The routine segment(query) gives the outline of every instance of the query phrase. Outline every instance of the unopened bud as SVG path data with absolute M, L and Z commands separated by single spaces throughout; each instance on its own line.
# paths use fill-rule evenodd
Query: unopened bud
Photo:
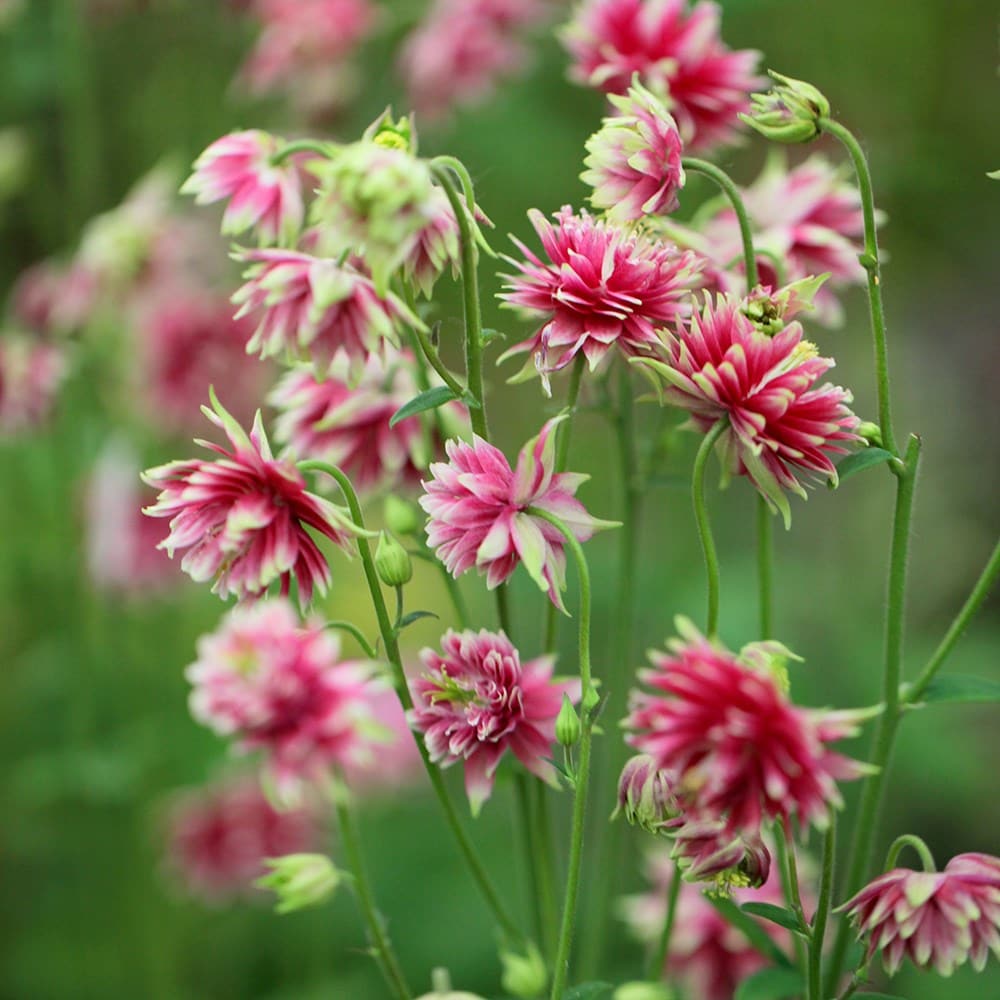
M 317 905 L 327 900 L 334 892 L 342 879 L 342 874 L 324 854 L 301 853 L 265 859 L 265 863 L 271 871 L 255 881 L 254 885 L 260 888 L 272 890 L 278 897 L 276 912 L 282 914 Z
M 829 102 L 819 90 L 807 82 L 786 77 L 773 71 L 768 71 L 775 83 L 767 93 L 751 95 L 751 113 L 739 115 L 744 122 L 767 138 L 777 142 L 789 144 L 808 142 L 819 134 L 819 120 L 829 115 L 830 109 Z
M 673 1000 L 674 994 L 670 987 L 662 983 L 638 982 L 623 983 L 617 988 L 612 996 L 612 1000 Z
M 383 509 L 383 514 L 386 525 L 391 532 L 402 537 L 418 534 L 421 526 L 421 517 L 419 509 L 413 504 L 393 494 L 389 494 L 385 499 Z
M 581 723 L 578 715 L 567 694 L 563 693 L 562 704 L 555 723 L 555 736 L 560 745 L 568 748 L 576 745 L 581 735 Z
M 412 119 L 408 117 L 404 117 L 397 120 L 392 119 L 392 111 L 390 106 L 364 131 L 364 138 L 386 148 L 400 149 L 415 155 L 417 151 L 417 138 Z
M 646 754 L 639 754 L 627 761 L 620 775 L 618 787 L 618 802 L 612 818 L 622 813 L 630 824 L 637 825 L 652 833 L 662 832 L 665 826 L 680 813 L 680 808 L 675 798 L 667 772 L 657 767 L 653 758 Z
M 857 434 L 866 441 L 869 446 L 874 447 L 882 447 L 883 441 L 881 430 L 878 424 L 872 422 L 864 421 L 858 425 L 856 430 Z
M 527 944 L 527 954 L 523 955 L 513 952 L 501 951 L 500 956 L 502 967 L 501 985 L 508 993 L 523 1000 L 533 1000 L 543 993 L 548 983 L 548 972 L 543 957 L 533 942 Z
M 375 568 L 380 580 L 388 586 L 395 587 L 403 586 L 411 580 L 413 573 L 411 560 L 409 555 L 400 543 L 390 534 L 384 531 L 380 534 L 375 556 Z

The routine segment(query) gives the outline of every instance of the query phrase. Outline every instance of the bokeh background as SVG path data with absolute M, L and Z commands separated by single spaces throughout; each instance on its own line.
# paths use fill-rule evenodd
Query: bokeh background
M 191 446 L 123 407 L 107 373 L 118 361 L 81 343 L 54 413 L 44 426 L 0 440 L 0 996 L 12 1000 L 238 998 L 377 998 L 382 994 L 347 892 L 322 909 L 278 919 L 263 899 L 209 906 L 189 896 L 164 867 L 164 828 L 171 795 L 227 773 L 225 747 L 188 717 L 183 667 L 223 609 L 215 597 L 185 579 L 152 595 L 98 586 L 88 568 L 86 483 L 108 440 L 125 432 L 145 466 L 190 453 Z M 999 187 L 984 176 L 997 166 L 997 9 L 977 0 L 907 4 L 778 0 L 725 0 L 723 33 L 730 46 L 763 49 L 766 65 L 817 84 L 869 150 L 878 202 L 890 219 L 882 234 L 897 429 L 922 435 L 924 454 L 914 525 L 905 663 L 911 675 L 925 661 L 984 563 L 1000 525 L 997 503 L 1000 340 L 997 318 Z M 45 257 L 71 255 L 89 219 L 118 205 L 136 180 L 164 161 L 182 171 L 211 140 L 238 126 L 293 133 L 306 127 L 282 97 L 253 97 L 233 81 L 255 37 L 251 21 L 220 0 L 131 3 L 27 0 L 0 6 L 0 127 L 17 129 L 18 148 L 0 209 L 0 291 L 7 292 L 22 269 Z M 877 701 L 892 483 L 879 469 L 794 504 L 794 530 L 778 537 L 778 635 L 807 660 L 794 679 L 801 702 L 845 706 Z M 532 42 L 531 65 L 487 102 L 420 131 L 423 151 L 457 154 L 468 166 L 498 234 L 531 235 L 524 212 L 582 203 L 581 147 L 602 114 L 602 99 L 565 81 L 566 55 L 548 31 Z M 430 967 L 445 963 L 461 988 L 497 995 L 498 968 L 491 924 L 454 859 L 447 834 L 416 777 L 411 791 L 365 802 L 363 824 L 380 898 L 411 981 L 428 984 Z M 922 834 L 941 863 L 960 850 L 1000 854 L 1000 727 L 989 705 L 929 708 L 903 723 L 879 850 L 901 831 Z M 704 583 L 686 491 L 670 481 L 649 494 L 641 529 L 636 648 L 661 642 L 677 612 L 700 616 Z M 733 647 L 754 638 L 753 496 L 740 484 L 711 499 L 723 561 L 723 635 Z M 357 94 L 338 114 L 310 124 L 312 134 L 351 139 L 388 104 L 407 110 L 393 60 L 405 25 L 420 4 L 385 4 L 394 25 L 365 48 Z M 866 310 L 862 292 L 848 295 L 845 328 L 815 334 L 864 416 L 875 409 Z M 574 434 L 571 467 L 593 472 L 587 507 L 613 518 L 621 503 L 608 430 L 599 416 L 583 415 Z M 524 905 L 524 874 L 515 861 L 509 791 L 503 784 L 475 828 L 475 837 L 515 905 Z M 492 420 L 499 443 L 511 452 L 539 426 L 543 405 L 536 383 L 509 388 L 498 370 L 491 378 Z M 942 980 L 905 971 L 891 990 L 913 1000 L 1000 999 L 1000 974 L 995 960 L 985 973 Z M 993 598 L 960 644 L 948 669 L 1000 678 L 1000 628 Z M 368 624 L 356 565 L 339 562 L 326 611 Z M 597 596 L 595 661 L 598 674 L 621 645 L 612 587 Z M 606 944 L 609 976 L 635 977 L 640 954 L 617 927 Z M 764 158 L 763 142 L 749 142 L 722 163 L 742 182 L 754 178 Z M 516 336 L 528 330 L 492 304 L 500 284 L 486 271 L 487 324 Z M 613 580 L 617 548 L 608 534 L 589 548 L 597 580 Z M 514 584 L 515 615 L 533 621 L 539 604 L 529 581 Z M 453 288 L 442 291 L 445 352 L 460 315 Z M 426 607 L 446 608 L 435 578 L 418 577 Z M 437 624 L 421 625 L 407 633 L 410 647 L 436 640 Z M 465 592 L 489 625 L 491 607 L 471 579 Z M 225 268 L 226 242 L 212 233 L 205 244 Z M 693 183 L 682 199 L 682 214 L 708 192 Z M 679 439 L 678 469 L 689 467 L 693 442 Z M 572 635 L 566 629 L 563 662 L 572 665 Z

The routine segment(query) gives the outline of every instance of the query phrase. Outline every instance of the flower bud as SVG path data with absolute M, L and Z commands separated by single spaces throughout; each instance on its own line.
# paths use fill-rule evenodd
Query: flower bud
M 526 955 L 501 950 L 500 957 L 503 969 L 501 983 L 506 992 L 523 1000 L 532 1000 L 544 992 L 548 982 L 548 972 L 543 957 L 534 943 L 528 942 Z
M 769 139 L 787 144 L 809 142 L 820 133 L 819 120 L 829 115 L 830 109 L 829 102 L 821 92 L 809 83 L 786 77 L 773 71 L 768 71 L 775 83 L 768 93 L 751 95 L 751 113 L 738 115 L 744 122 Z
M 666 770 L 658 769 L 651 755 L 639 754 L 627 761 L 620 776 L 618 790 L 618 804 L 612 816 L 614 818 L 621 813 L 630 824 L 637 825 L 652 833 L 662 832 L 664 827 L 679 814 L 680 808 L 673 794 L 669 777 Z
M 670 987 L 663 983 L 639 982 L 631 982 L 623 984 L 616 989 L 612 996 L 612 1000 L 673 1000 L 674 994 Z
M 870 447 L 883 447 L 883 440 L 881 430 L 878 424 L 867 421 L 863 421 L 857 427 L 856 432 L 861 438 L 865 440 Z
M 374 560 L 376 571 L 381 581 L 388 586 L 395 587 L 402 586 L 410 581 L 413 573 L 411 560 L 409 555 L 399 542 L 389 533 L 382 531 L 379 536 L 379 540 Z
M 783 692 L 787 694 L 790 690 L 790 682 L 788 670 L 788 661 L 803 662 L 802 658 L 795 654 L 783 644 L 775 640 L 766 640 L 747 644 L 739 651 L 738 660 L 750 668 L 769 674 L 775 679 Z
M 401 149 L 415 156 L 417 152 L 417 137 L 412 117 L 408 116 L 393 121 L 391 107 L 389 107 L 377 118 L 370 124 L 363 134 L 364 139 L 371 141 L 386 148 Z
M 340 883 L 343 875 L 324 854 L 301 853 L 265 859 L 265 863 L 272 871 L 257 879 L 254 885 L 260 888 L 272 890 L 278 897 L 276 912 L 282 914 L 317 905 L 328 899 Z
M 818 276 L 809 276 L 775 290 L 758 284 L 743 301 L 741 311 L 756 327 L 769 336 L 773 336 L 782 330 L 788 321 L 801 312 L 814 309 L 813 300 L 817 292 L 830 275 L 826 274 Z
M 581 734 L 581 725 L 579 717 L 567 694 L 565 692 L 562 697 L 562 704 L 555 723 L 555 733 L 557 741 L 563 746 L 568 748 L 573 746 L 579 741 Z
M 421 526 L 421 515 L 419 509 L 413 504 L 393 494 L 388 494 L 385 499 L 383 509 L 383 514 L 386 525 L 392 533 L 403 537 L 417 534 Z

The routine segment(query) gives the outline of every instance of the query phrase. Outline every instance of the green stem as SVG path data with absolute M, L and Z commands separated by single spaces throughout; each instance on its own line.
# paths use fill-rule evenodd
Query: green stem
M 542 941 L 545 928 L 541 897 L 541 884 L 539 864 L 540 860 L 535 828 L 533 823 L 528 782 L 525 772 L 518 771 L 515 780 L 515 795 L 517 802 L 517 810 L 523 848 L 523 854 L 527 857 L 528 879 L 528 888 L 535 934 L 538 939 Z
M 819 897 L 810 935 L 807 992 L 807 1000 L 822 1000 L 821 988 L 822 976 L 822 955 L 826 929 L 832 899 L 833 873 L 835 862 L 835 844 L 836 818 L 833 816 L 823 838 L 822 868 Z
M 866 778 L 861 794 L 858 816 L 854 826 L 844 896 L 851 895 L 859 889 L 869 869 L 877 822 L 887 771 L 901 712 L 900 686 L 907 560 L 915 483 L 920 453 L 920 438 L 911 435 L 905 456 L 897 473 L 897 489 L 888 577 L 882 700 L 884 705 L 873 740 L 872 763 L 877 770 Z M 840 975 L 848 942 L 849 930 L 847 920 L 841 920 L 830 961 L 825 988 L 827 994 L 832 992 Z
M 324 159 L 332 159 L 334 154 L 338 151 L 339 146 L 310 139 L 305 139 L 289 142 L 269 158 L 273 166 L 279 165 L 290 156 L 304 152 L 313 153 Z
M 763 496 L 758 496 L 757 505 L 757 564 L 759 619 L 760 639 L 768 639 L 772 637 L 773 629 L 773 527 L 772 514 Z
M 920 701 L 934 677 L 949 655 L 973 617 L 985 600 L 1000 571 L 1000 542 L 998 542 L 967 600 L 955 618 L 941 642 L 916 680 L 905 693 L 905 703 L 913 704 Z
M 377 652 L 360 629 L 352 623 L 344 620 L 332 620 L 324 623 L 323 628 L 328 629 L 337 630 L 346 632 L 353 636 L 367 656 L 371 659 L 377 659 Z
M 854 165 L 862 203 L 864 226 L 864 250 L 859 259 L 866 272 L 870 310 L 870 318 L 875 350 L 879 423 L 884 447 L 894 455 L 899 456 L 892 427 L 890 385 L 885 320 L 881 289 L 880 265 L 872 183 L 868 164 L 862 148 L 852 133 L 840 123 L 827 118 L 821 118 L 818 123 L 820 130 L 834 136 L 844 145 Z
M 884 868 L 888 871 L 895 867 L 899 855 L 904 848 L 908 846 L 912 847 L 920 856 L 924 871 L 932 873 L 936 871 L 936 868 L 933 857 L 926 843 L 920 838 L 911 834 L 906 834 L 899 837 L 893 842 L 888 851 Z
M 790 959 L 756 918 L 745 912 L 730 898 L 707 894 L 703 897 L 725 918 L 726 922 L 744 934 L 755 949 L 768 958 L 775 964 L 787 968 L 793 967 Z
M 336 812 L 341 835 L 341 843 L 353 880 L 353 889 L 366 926 L 371 951 L 389 986 L 399 1000 L 410 1000 L 412 995 L 386 932 L 383 919 L 375 904 L 374 895 L 368 877 L 360 841 L 351 810 L 346 800 L 346 794 L 338 794 L 336 802 Z
M 524 937 L 517 924 L 506 911 L 492 882 L 465 830 L 449 796 L 440 769 L 431 761 L 424 741 L 414 732 L 414 738 L 429 778 L 447 822 L 478 888 L 500 926 L 515 941 L 522 942 Z M 357 544 L 386 655 L 392 668 L 397 694 L 405 710 L 412 710 L 413 702 L 403 668 L 396 635 L 391 623 L 367 538 L 358 536 Z M 311 459 L 298 465 L 302 471 L 321 471 L 336 480 L 348 504 L 352 520 L 360 528 L 364 529 L 364 519 L 357 496 L 349 479 L 338 467 Z
M 797 916 L 802 926 L 807 926 L 803 910 L 797 870 L 797 863 L 794 852 L 794 846 L 789 844 L 783 823 L 779 821 L 773 825 L 774 839 L 784 900 Z M 807 965 L 807 956 L 805 943 L 800 934 L 792 934 L 792 941 L 799 967 L 805 969 Z
M 546 957 L 551 960 L 555 953 L 559 924 L 559 915 L 556 897 L 556 882 L 552 852 L 553 840 L 548 807 L 547 786 L 539 780 L 533 783 L 535 794 L 535 800 L 533 813 L 539 854 L 539 866 L 541 878 L 543 929 L 543 945 Z
M 669 952 L 669 948 L 676 916 L 677 906 L 683 879 L 680 864 L 675 864 L 673 877 L 670 885 L 664 922 L 656 947 L 652 953 L 647 968 L 646 977 L 650 982 L 661 981 L 664 977 L 664 970 Z
M 704 480 L 707 461 L 715 444 L 728 425 L 728 421 L 724 417 L 716 423 L 704 438 L 698 450 L 695 460 L 692 478 L 692 499 L 697 527 L 706 566 L 708 589 L 708 603 L 706 633 L 710 637 L 716 635 L 718 628 L 720 580 L 719 564 L 706 504 Z
M 460 399 L 466 398 L 467 393 L 466 387 L 453 376 L 444 364 L 437 351 L 431 342 L 426 328 L 416 326 L 412 328 L 413 333 L 426 360 L 447 386 Z

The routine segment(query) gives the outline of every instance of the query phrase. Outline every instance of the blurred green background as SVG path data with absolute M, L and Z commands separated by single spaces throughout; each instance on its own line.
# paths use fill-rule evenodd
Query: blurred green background
M 182 669 L 223 608 L 206 590 L 187 583 L 164 598 L 114 598 L 91 587 L 83 557 L 82 483 L 113 426 L 95 362 L 75 373 L 48 428 L 0 445 L 0 886 L 0 997 L 21 1000 L 141 998 L 377 998 L 382 994 L 348 893 L 321 910 L 277 919 L 265 903 L 207 908 L 170 889 L 162 871 L 162 797 L 217 773 L 225 747 L 188 717 Z M 974 0 L 910 4 L 726 0 L 722 33 L 731 47 L 763 49 L 766 65 L 816 84 L 869 149 L 878 202 L 890 219 L 882 234 L 897 430 L 922 435 L 924 454 L 913 535 L 906 664 L 912 676 L 932 650 L 986 559 L 997 534 L 1000 339 L 997 320 L 999 186 L 984 175 L 997 167 L 997 8 Z M 1 287 L 38 258 L 71 250 L 88 218 L 117 204 L 133 182 L 166 156 L 186 165 L 208 143 L 232 127 L 288 128 L 281 105 L 241 100 L 229 84 L 251 41 L 241 22 L 209 0 L 152 4 L 90 18 L 75 3 L 32 0 L 0 34 L 0 125 L 22 128 L 31 146 L 29 182 L 0 208 Z M 778 635 L 807 661 L 795 674 L 796 697 L 806 704 L 857 705 L 877 701 L 892 483 L 878 469 L 794 504 L 794 529 L 778 538 Z M 602 113 L 602 99 L 566 83 L 563 50 L 549 37 L 539 41 L 531 74 L 507 84 L 489 104 L 422 133 L 422 151 L 454 153 L 467 163 L 498 234 L 531 235 L 524 212 L 581 203 L 581 147 Z M 452 854 L 447 832 L 418 787 L 410 797 L 368 805 L 362 819 L 380 898 L 411 981 L 428 986 L 431 965 L 448 964 L 459 987 L 497 996 L 498 969 L 492 927 Z M 990 707 L 962 706 L 926 710 L 903 724 L 879 851 L 900 831 L 926 838 L 940 863 L 961 850 L 1000 854 L 1000 728 Z M 662 642 L 677 612 L 700 617 L 704 583 L 687 493 L 668 486 L 649 495 L 641 529 L 637 649 Z M 723 635 L 732 647 L 754 638 L 753 496 L 741 482 L 711 500 L 723 562 Z M 845 329 L 812 334 L 838 360 L 837 381 L 854 389 L 857 412 L 870 417 L 874 398 L 864 296 L 848 295 Z M 595 473 L 584 500 L 596 515 L 615 518 L 621 503 L 607 428 L 597 416 L 583 416 L 574 435 L 570 467 Z M 477 841 L 515 905 L 524 905 L 524 876 L 513 854 L 508 788 L 502 787 L 474 828 Z M 335 126 L 334 135 L 352 137 L 390 101 L 405 111 L 390 65 L 395 36 L 371 45 L 361 99 Z M 492 377 L 492 419 L 499 442 L 510 454 L 538 427 L 542 414 L 537 383 L 508 388 L 499 372 Z M 891 990 L 913 1000 L 1000 999 L 1000 975 L 995 960 L 984 974 L 942 980 L 905 971 Z M 959 645 L 948 669 L 1000 678 L 995 598 Z M 597 595 L 595 667 L 600 675 L 620 644 L 612 587 Z M 338 562 L 329 610 L 368 623 L 357 595 L 359 566 Z M 738 180 L 750 182 L 764 159 L 763 143 L 751 142 L 723 162 Z M 616 929 L 607 974 L 635 978 L 639 954 Z M 609 533 L 588 548 L 597 580 L 613 580 L 617 547 Z M 487 324 L 520 336 L 528 330 L 492 304 L 498 285 L 486 271 Z M 531 583 L 515 580 L 515 615 L 538 617 Z M 462 585 L 489 625 L 492 607 L 471 578 Z M 412 647 L 437 639 L 438 625 L 422 625 L 408 634 Z M 444 597 L 426 576 L 427 604 L 444 611 Z M 688 212 L 706 191 L 692 185 L 681 204 Z M 564 629 L 564 666 L 573 662 L 571 629 Z M 689 467 L 693 443 L 684 439 L 678 468 Z

